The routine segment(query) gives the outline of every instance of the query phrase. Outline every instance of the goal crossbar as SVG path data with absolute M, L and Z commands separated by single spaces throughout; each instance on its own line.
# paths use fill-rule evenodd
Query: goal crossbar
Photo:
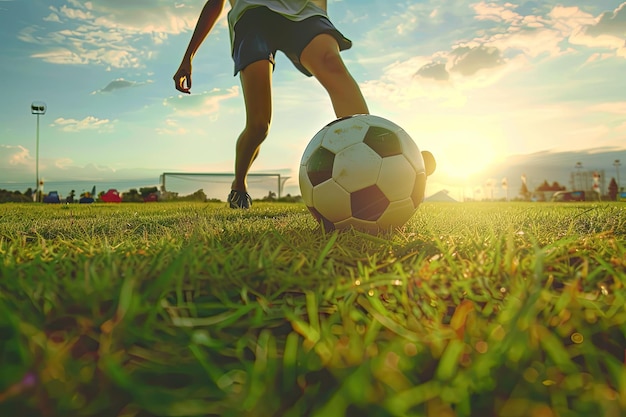
M 173 178 L 190 177 L 205 177 L 228 178 L 234 178 L 234 173 L 222 173 L 209 172 L 205 173 L 197 172 L 163 172 L 160 177 L 161 181 L 161 191 L 167 191 L 166 184 L 166 178 L 169 177 Z M 277 197 L 281 198 L 285 182 L 292 177 L 282 175 L 278 173 L 249 173 L 247 177 L 276 177 L 277 193 Z

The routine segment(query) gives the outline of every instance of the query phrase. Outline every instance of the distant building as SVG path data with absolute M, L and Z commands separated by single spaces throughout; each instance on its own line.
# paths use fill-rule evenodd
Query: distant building
M 580 169 L 574 171 L 570 173 L 570 184 L 572 190 L 577 190 L 591 192 L 594 190 L 594 174 L 599 174 L 599 189 L 604 193 L 607 189 L 605 170 L 584 170 Z

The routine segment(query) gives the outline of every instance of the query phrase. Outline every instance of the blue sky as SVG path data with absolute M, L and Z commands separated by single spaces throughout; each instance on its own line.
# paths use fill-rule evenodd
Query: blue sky
M 491 168 L 537 154 L 570 155 L 572 159 L 561 163 L 572 166 L 587 155 L 606 153 L 606 166 L 601 161 L 591 168 L 616 172 L 611 162 L 620 157 L 626 166 L 626 97 L 624 91 L 626 68 L 626 4 L 622 1 L 479 1 L 451 0 L 445 1 L 329 0 L 329 15 L 337 27 L 354 42 L 353 48 L 342 55 L 363 91 L 372 113 L 391 119 L 405 129 L 422 149 L 434 152 L 439 168 L 428 183 L 431 193 L 441 188 L 476 187 L 503 174 Z M 0 188 L 10 182 L 34 183 L 36 121 L 29 108 L 33 101 L 44 101 L 49 108 L 41 119 L 39 175 L 47 181 L 156 178 L 164 171 L 228 172 L 233 170 L 234 142 L 245 121 L 239 79 L 233 76 L 225 14 L 195 56 L 193 94 L 183 97 L 174 89 L 172 76 L 179 64 L 204 1 L 134 0 L 0 0 L 0 77 L 5 80 L 0 101 Z M 295 187 L 300 157 L 310 138 L 334 116 L 326 93 L 316 82 L 301 75 L 280 55 L 274 76 L 274 116 L 272 130 L 252 171 L 281 172 L 292 176 L 291 187 Z M 511 187 L 521 180 L 512 172 Z

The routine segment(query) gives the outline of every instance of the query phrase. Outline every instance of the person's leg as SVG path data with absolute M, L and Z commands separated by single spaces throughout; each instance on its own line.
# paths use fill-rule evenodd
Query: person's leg
M 329 94 L 337 118 L 360 114 L 365 114 L 369 113 L 367 105 L 358 85 L 347 69 L 340 55 L 339 47 L 335 38 L 328 34 L 324 33 L 314 37 L 304 49 L 300 57 L 300 61 L 307 70 L 316 77 Z
M 258 155 L 261 144 L 268 135 L 272 113 L 271 83 L 272 77 L 272 63 L 266 59 L 250 64 L 240 71 L 240 76 L 245 105 L 246 117 L 245 127 L 237 140 L 235 166 L 235 178 L 232 184 L 232 189 L 245 192 L 247 188 L 246 178 L 252 164 Z

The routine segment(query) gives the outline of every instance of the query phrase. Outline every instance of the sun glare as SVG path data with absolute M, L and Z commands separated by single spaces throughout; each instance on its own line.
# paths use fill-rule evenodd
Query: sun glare
M 446 136 L 441 138 L 441 145 L 445 151 L 437 155 L 438 167 L 444 175 L 457 180 L 469 180 L 488 168 L 503 157 L 502 148 L 503 144 L 498 141 L 494 138 L 481 133 L 473 132 L 451 131 L 453 132 L 446 132 Z

